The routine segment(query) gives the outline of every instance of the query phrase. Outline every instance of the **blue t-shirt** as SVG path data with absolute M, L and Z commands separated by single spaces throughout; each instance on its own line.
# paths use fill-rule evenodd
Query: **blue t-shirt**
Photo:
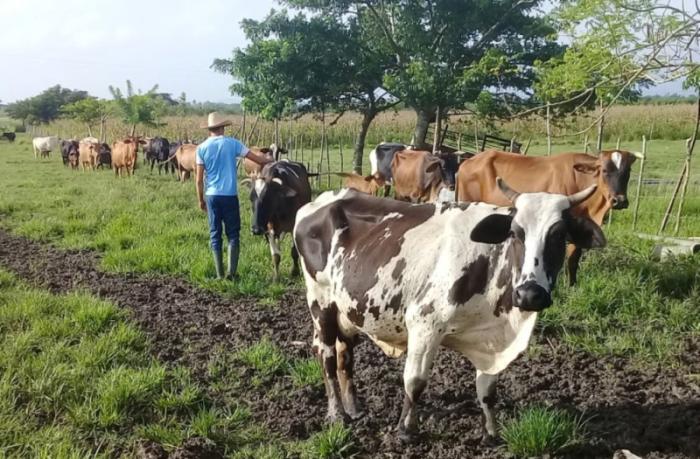
M 249 152 L 248 148 L 235 138 L 223 136 L 208 137 L 209 138 L 197 147 L 196 154 L 196 164 L 204 166 L 206 172 L 205 185 L 205 195 L 214 196 L 237 196 L 237 158 L 244 156 Z

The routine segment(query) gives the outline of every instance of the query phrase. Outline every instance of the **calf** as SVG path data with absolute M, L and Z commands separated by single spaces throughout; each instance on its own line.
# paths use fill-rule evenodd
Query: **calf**
M 78 140 L 62 140 L 60 143 L 61 155 L 64 166 L 69 166 L 69 157 L 73 151 L 76 157 L 78 156 L 79 144 Z
M 395 153 L 392 162 L 392 172 L 395 196 L 396 199 L 405 200 L 413 202 L 429 202 L 436 201 L 440 190 L 445 188 L 453 191 L 458 163 L 456 155 L 452 153 L 441 153 L 435 154 L 425 151 L 404 150 Z
M 39 154 L 43 158 L 48 158 L 51 151 L 58 149 L 60 139 L 56 136 L 50 136 L 48 137 L 38 137 L 34 138 L 32 142 L 34 151 L 35 159 L 39 159 Z
M 567 194 L 578 192 L 593 184 L 597 184 L 597 189 L 593 196 L 572 210 L 575 214 L 586 216 L 601 226 L 606 213 L 612 209 L 623 209 L 628 207 L 627 190 L 632 165 L 637 157 L 635 153 L 617 150 L 602 151 L 597 157 L 580 153 L 565 153 L 547 157 L 536 157 L 491 150 L 482 153 L 461 163 L 458 171 L 457 198 L 461 201 L 481 201 L 503 206 L 507 202 L 499 191 L 496 180 L 498 175 L 520 190 L 526 192 L 545 192 Z M 567 266 L 570 284 L 575 285 L 582 248 L 571 244 L 568 249 L 569 255 Z
M 123 140 L 115 142 L 112 146 L 112 164 L 115 175 L 120 177 L 125 174 L 129 176 L 133 175 L 134 170 L 137 160 L 138 149 L 139 145 L 144 145 L 146 141 L 137 137 L 129 137 Z
M 368 176 L 362 176 L 354 172 L 350 173 L 337 172 L 336 175 L 344 178 L 344 187 L 347 188 L 356 190 L 371 195 L 376 195 L 378 191 L 384 187 L 386 183 L 386 181 L 381 173 L 377 172 Z
M 497 436 L 494 409 L 497 376 L 527 347 L 538 312 L 551 305 L 551 294 L 564 259 L 566 239 L 587 247 L 605 245 L 605 239 L 599 227 L 587 217 L 577 216 L 569 209 L 594 194 L 595 185 L 572 196 L 538 193 L 518 195 L 499 179 L 499 187 L 514 204 L 514 208 L 501 208 L 481 203 L 411 204 L 369 196 L 349 190 L 326 192 L 298 211 L 293 238 L 300 254 L 314 332 L 313 347 L 322 364 L 328 401 L 328 419 L 333 420 L 361 416 L 353 379 L 353 346 L 359 333 L 365 334 L 390 356 L 406 355 L 404 378 L 404 404 L 398 427 L 401 438 L 409 437 L 417 431 L 416 407 L 420 396 L 426 387 L 434 358 L 440 345 L 458 351 L 470 360 L 476 369 L 476 391 L 484 416 L 485 441 Z
M 270 246 L 274 269 L 274 279 L 279 280 L 280 246 L 280 239 L 284 234 L 292 232 L 298 209 L 311 200 L 311 190 L 308 180 L 308 174 L 306 169 L 302 164 L 289 161 L 281 161 L 266 164 L 257 178 L 253 182 L 250 196 L 253 213 L 251 232 L 256 235 L 266 235 Z M 297 249 L 293 244 L 291 252 L 293 263 L 292 276 L 299 274 Z

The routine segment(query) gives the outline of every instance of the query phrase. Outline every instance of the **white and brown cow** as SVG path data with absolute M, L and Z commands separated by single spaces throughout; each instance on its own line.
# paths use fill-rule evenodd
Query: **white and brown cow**
M 538 312 L 551 305 L 551 292 L 563 263 L 567 239 L 587 247 L 605 245 L 605 239 L 599 227 L 587 217 L 573 215 L 569 209 L 595 192 L 595 185 L 572 196 L 543 193 L 517 194 L 499 180 L 500 188 L 514 204 L 514 209 L 479 203 L 414 204 L 377 198 L 349 190 L 325 193 L 299 210 L 294 231 L 294 239 L 302 260 L 308 302 L 314 325 L 314 349 L 323 365 L 328 401 L 328 417 L 333 420 L 360 417 L 352 370 L 354 337 L 360 333 L 367 335 L 390 356 L 407 355 L 403 378 L 405 391 L 404 406 L 399 423 L 399 436 L 406 438 L 417 431 L 416 404 L 428 381 L 433 360 L 440 345 L 456 350 L 468 358 L 476 368 L 476 392 L 485 417 L 485 440 L 493 439 L 497 435 L 493 409 L 497 376 L 527 347 Z

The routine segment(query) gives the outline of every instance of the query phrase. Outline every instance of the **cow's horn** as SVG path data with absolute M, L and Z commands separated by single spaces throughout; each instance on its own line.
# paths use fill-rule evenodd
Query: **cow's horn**
M 645 155 L 644 154 L 640 152 L 632 151 L 633 152 L 629 152 L 638 159 L 645 159 Z
M 501 191 L 505 196 L 509 200 L 514 203 L 517 198 L 518 198 L 520 194 L 508 186 L 505 182 L 501 177 L 497 177 L 496 180 L 498 186 Z
M 281 179 L 277 177 L 273 177 L 275 178 L 272 178 L 272 181 L 279 184 L 280 185 L 284 184 L 283 183 Z
M 596 191 L 597 185 L 595 184 L 587 188 L 572 195 L 568 196 L 568 199 L 572 208 L 583 202 L 587 199 Z

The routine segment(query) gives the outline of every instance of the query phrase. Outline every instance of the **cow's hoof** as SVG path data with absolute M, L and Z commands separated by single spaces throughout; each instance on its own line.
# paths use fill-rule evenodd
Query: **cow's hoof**
M 349 424 L 352 420 L 346 413 L 332 413 L 334 414 L 329 413 L 325 418 L 326 423 L 330 424 L 339 423 L 345 424 Z
M 398 438 L 401 443 L 408 444 L 417 442 L 418 436 L 417 431 L 413 430 L 410 430 L 399 428 L 398 433 Z
M 354 410 L 356 411 L 352 411 L 348 412 L 348 414 L 349 418 L 353 421 L 356 421 L 364 417 L 365 413 L 363 411 L 359 410 Z
M 501 445 L 502 441 L 500 437 L 496 435 L 493 435 L 486 433 L 482 436 L 481 443 L 483 446 L 492 447 L 496 447 Z

